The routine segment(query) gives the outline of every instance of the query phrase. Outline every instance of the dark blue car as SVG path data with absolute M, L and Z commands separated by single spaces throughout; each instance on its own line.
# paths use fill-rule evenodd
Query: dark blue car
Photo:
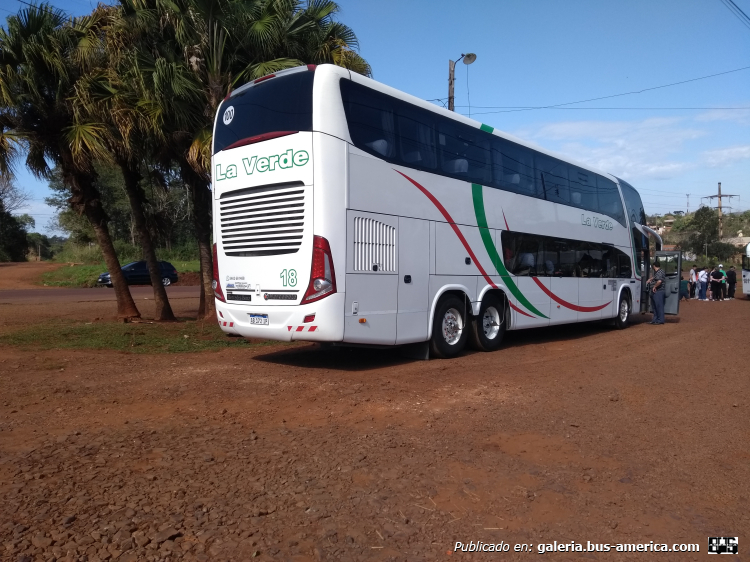
M 150 276 L 147 266 L 146 261 L 139 261 L 130 263 L 122 267 L 122 271 L 125 278 L 129 285 L 151 284 Z M 160 277 L 164 286 L 168 286 L 178 281 L 177 271 L 171 263 L 164 261 L 159 261 L 160 271 Z M 97 284 L 113 287 L 109 272 L 105 272 L 99 276 Z

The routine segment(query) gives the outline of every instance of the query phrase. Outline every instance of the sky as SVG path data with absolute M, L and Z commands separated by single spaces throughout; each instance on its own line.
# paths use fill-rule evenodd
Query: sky
M 440 105 L 448 103 L 448 63 L 471 51 L 478 56 L 472 65 L 456 64 L 455 110 L 545 148 L 599 168 L 630 182 L 641 194 L 648 214 L 664 214 L 678 210 L 696 210 L 701 203 L 717 205 L 703 197 L 716 194 L 719 181 L 724 193 L 738 196 L 723 203 L 734 211 L 750 210 L 750 19 L 744 22 L 727 7 L 731 0 L 564 0 L 465 0 L 459 3 L 442 0 L 339 0 L 339 20 L 352 28 L 360 41 L 360 54 L 372 65 L 374 79 Z M 33 179 L 20 165 L 16 184 L 32 193 L 33 201 L 26 211 L 37 219 L 37 230 L 43 230 L 53 212 L 42 201 L 49 194 L 45 183 Z M 57 0 L 52 3 L 74 15 L 86 14 L 94 4 L 88 0 Z M 0 0 L 0 16 L 4 17 L 24 5 L 17 0 Z M 734 0 L 734 4 L 750 17 L 750 0 Z

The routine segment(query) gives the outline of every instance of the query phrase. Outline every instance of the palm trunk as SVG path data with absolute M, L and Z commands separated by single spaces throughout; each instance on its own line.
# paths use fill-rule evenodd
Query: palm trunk
M 93 173 L 76 171 L 72 157 L 66 158 L 62 166 L 64 183 L 71 189 L 71 196 L 69 202 L 72 209 L 79 214 L 84 214 L 92 225 L 105 261 L 115 292 L 117 304 L 117 316 L 123 320 L 140 318 L 140 314 L 130 293 L 128 285 L 122 273 L 121 266 L 108 229 L 108 218 L 102 206 L 100 195 L 94 184 L 95 177 Z
M 211 221 L 211 192 L 205 179 L 194 171 L 192 167 L 186 162 L 180 162 L 181 174 L 184 181 L 190 186 L 191 196 L 193 204 L 193 217 L 199 252 L 201 284 L 198 319 L 213 318 L 216 314 L 213 290 L 212 286 L 213 268 L 211 241 L 212 226 Z
M 125 160 L 118 158 L 118 164 L 123 174 L 125 187 L 129 201 L 135 225 L 135 229 L 138 233 L 144 256 L 147 265 L 154 294 L 155 310 L 155 317 L 156 321 L 172 322 L 176 321 L 164 286 L 162 282 L 161 270 L 157 258 L 151 236 L 146 223 L 146 219 L 143 207 L 145 196 L 139 183 L 141 176 L 137 169 Z

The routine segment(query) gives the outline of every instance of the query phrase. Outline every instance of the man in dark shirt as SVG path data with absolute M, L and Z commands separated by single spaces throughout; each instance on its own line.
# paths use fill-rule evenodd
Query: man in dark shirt
M 711 286 L 712 300 L 719 302 L 723 300 L 722 295 L 722 281 L 725 275 L 720 271 L 718 266 L 715 266 L 713 270 L 710 275 L 711 281 Z
M 664 270 L 660 266 L 658 261 L 652 264 L 654 272 L 653 276 L 648 280 L 647 285 L 649 289 L 653 314 L 653 318 L 650 324 L 656 325 L 660 325 L 664 324 L 665 285 L 666 277 Z
M 733 300 L 735 292 L 736 284 L 737 280 L 735 267 L 732 265 L 727 273 L 728 295 L 728 299 Z

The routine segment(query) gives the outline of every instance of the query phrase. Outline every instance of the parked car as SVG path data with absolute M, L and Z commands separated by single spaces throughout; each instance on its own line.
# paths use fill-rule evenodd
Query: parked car
M 130 263 L 122 267 L 122 271 L 125 278 L 129 285 L 149 284 L 151 283 L 146 261 L 139 261 Z M 160 261 L 160 277 L 164 286 L 168 286 L 178 281 L 177 271 L 171 263 L 164 261 Z M 113 287 L 109 271 L 100 275 L 98 279 L 97 284 Z

